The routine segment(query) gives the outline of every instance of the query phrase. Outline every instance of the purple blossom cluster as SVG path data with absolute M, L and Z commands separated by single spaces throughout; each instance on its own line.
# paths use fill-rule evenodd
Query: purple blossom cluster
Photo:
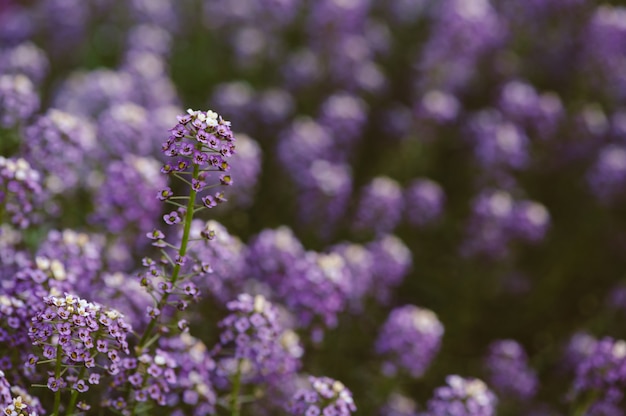
M 400 185 L 393 179 L 386 177 L 376 177 L 362 190 L 355 216 L 354 228 L 357 230 L 372 230 L 378 235 L 392 232 L 397 225 L 401 218 L 403 210 L 403 195 Z
M 0 127 L 7 129 L 14 128 L 28 120 L 40 106 L 40 99 L 31 80 L 26 76 L 20 73 L 14 75 L 0 73 Z
M 90 168 L 96 160 L 96 153 L 97 142 L 95 130 L 92 124 L 89 120 L 74 114 L 50 108 L 46 113 L 25 129 L 24 153 L 26 159 L 35 169 L 39 170 L 44 178 L 44 187 L 54 194 L 66 194 L 79 187 L 86 187 L 89 181 Z
M 46 76 L 49 70 L 49 63 L 48 59 L 43 51 L 31 42 L 25 42 L 1 51 L 0 52 L 0 74 L 22 74 L 26 76 L 36 85 L 40 84 Z
M 345 264 L 348 283 L 350 289 L 347 293 L 349 307 L 356 312 L 362 312 L 366 297 L 371 294 L 374 284 L 374 275 L 373 271 L 374 263 L 374 259 L 371 252 L 365 247 L 358 244 L 345 242 L 331 247 L 330 252 L 340 256 Z
M 296 392 L 289 407 L 290 414 L 296 416 L 310 416 L 327 415 L 348 416 L 357 411 L 351 392 L 340 382 L 327 377 L 315 377 L 311 376 L 308 381 L 311 387 L 302 389 Z
M 519 129 L 521 126 L 526 133 L 545 141 L 553 139 L 553 135 L 556 134 L 560 124 L 564 116 L 564 109 L 561 100 L 557 94 L 553 92 L 546 92 L 540 93 L 530 84 L 521 80 L 514 80 L 503 85 L 501 90 L 498 104 L 498 108 L 503 114 L 505 119 L 509 120 Z
M 26 160 L 20 158 L 16 159 L 8 159 L 0 156 L 0 221 L 6 216 L 9 222 L 16 227 L 21 228 L 25 228 L 36 219 L 36 207 L 43 201 L 43 192 L 41 184 L 41 177 L 38 171 L 34 170 Z
M 372 272 L 373 276 L 373 286 L 372 290 L 376 299 L 380 302 L 385 303 L 389 302 L 393 289 L 400 285 L 411 270 L 413 265 L 412 251 L 395 235 L 385 235 L 369 243 L 366 247 L 372 256 L 373 262 Z
M 245 381 L 249 383 L 254 382 L 267 381 L 295 373 L 299 368 L 299 357 L 291 355 L 289 350 L 281 343 L 281 337 L 283 330 L 279 322 L 278 312 L 272 304 L 261 295 L 252 296 L 247 294 L 240 294 L 236 300 L 227 303 L 227 307 L 231 313 L 218 324 L 222 329 L 219 343 L 212 352 L 217 362 L 218 370 L 227 374 L 242 373 Z
M 526 353 L 521 345 L 512 339 L 494 341 L 489 347 L 488 355 L 485 360 L 485 364 L 489 377 L 490 384 L 501 397 L 511 397 L 521 401 L 526 400 L 530 400 L 536 393 L 538 386 L 538 381 L 536 373 L 529 367 Z
M 535 243 L 540 242 L 544 237 L 550 225 L 550 216 L 546 208 L 538 202 L 527 200 L 515 200 L 510 193 L 500 190 L 485 190 L 474 199 L 472 216 L 469 220 L 467 228 L 467 238 L 461 249 L 464 254 L 469 256 L 484 255 L 496 258 L 505 256 L 509 253 L 511 244 L 516 241 Z
M 175 390 L 168 400 L 175 407 L 182 406 L 192 414 L 198 416 L 214 414 L 217 397 L 215 389 L 211 382 L 216 365 L 204 343 L 185 332 L 176 337 L 163 338 L 160 345 L 163 351 L 168 351 L 170 357 L 177 363 Z
M 499 46 L 503 39 L 506 32 L 506 26 L 494 8 L 488 0 L 447 0 L 437 4 L 438 10 L 434 14 L 432 34 L 423 47 L 422 52 L 417 64 L 420 75 L 419 79 L 422 86 L 451 92 L 461 90 L 467 85 L 476 74 L 477 63 L 482 56 Z
M 171 134 L 167 141 L 163 143 L 162 150 L 166 156 L 179 159 L 175 162 L 166 164 L 161 168 L 162 173 L 183 175 L 193 166 L 195 177 L 190 184 L 192 192 L 200 192 L 208 186 L 207 180 L 218 180 L 221 185 L 230 186 L 233 182 L 231 175 L 227 173 L 231 168 L 227 160 L 234 154 L 235 146 L 235 138 L 230 128 L 230 123 L 213 111 L 194 111 L 190 109 L 187 113 L 178 117 L 178 124 L 171 130 Z M 213 195 L 208 195 L 203 198 L 203 205 L 209 209 L 225 199 L 221 191 Z M 170 196 L 165 194 L 159 199 L 168 200 Z M 222 172 L 218 178 L 211 177 L 218 172 Z M 176 222 L 175 219 L 166 220 L 166 222 Z
M 106 398 L 103 402 L 104 407 L 120 411 L 124 411 L 136 403 L 153 403 L 159 406 L 166 406 L 169 395 L 174 393 L 177 379 L 176 373 L 177 363 L 169 353 L 158 348 L 152 353 L 141 353 L 137 358 L 129 357 L 121 360 L 118 370 L 113 376 L 111 383 L 113 397 Z M 130 396 L 126 393 L 130 391 Z
M 404 191 L 404 205 L 405 215 L 409 223 L 416 227 L 422 227 L 437 222 L 440 218 L 443 212 L 445 201 L 445 194 L 441 186 L 437 183 L 429 179 L 423 178 L 414 179 Z
M 498 112 L 486 110 L 472 116 L 469 122 L 469 134 L 474 143 L 474 152 L 476 159 L 481 167 L 489 171 L 496 171 L 506 169 L 523 169 L 528 164 L 529 158 L 528 149 L 529 141 L 523 130 L 511 122 L 506 120 Z
M 423 415 L 438 416 L 490 416 L 496 414 L 497 399 L 485 383 L 479 379 L 473 378 L 466 378 L 456 375 L 451 375 L 446 378 L 446 385 L 438 388 L 434 392 L 433 397 L 428 401 L 427 412 Z
M 235 0 L 211 2 L 144 0 L 122 2 L 67 0 L 0 0 L 0 411 L 8 415 L 75 414 L 262 415 L 348 416 L 358 411 L 386 416 L 530 414 L 623 415 L 626 380 L 626 345 L 618 318 L 626 305 L 626 290 L 616 281 L 623 268 L 626 173 L 625 7 L 578 0 L 386 0 Z M 428 402 L 423 387 L 434 384 L 444 367 L 464 371 L 476 367 L 486 344 L 484 380 L 450 374 Z M 221 112 L 182 110 L 182 101 L 208 104 Z M 579 327 L 562 353 L 555 353 L 566 328 Z M 502 334 L 533 342 L 533 356 Z M 304 374 L 329 374 L 350 382 L 350 390 L 330 377 L 305 378 Z M 569 392 L 560 380 L 572 377 Z M 536 374 L 529 362 L 542 365 Z
M 4 373 L 0 370 L 0 410 L 4 415 L 11 416 L 34 416 L 41 415 L 45 413 L 38 399 L 30 395 L 20 387 L 16 385 L 12 386 L 7 380 Z
M 353 280 L 348 267 L 342 256 L 334 252 L 324 253 L 306 251 L 290 229 L 285 226 L 275 230 L 264 230 L 249 243 L 248 266 L 251 274 L 269 287 L 272 296 L 277 299 L 295 313 L 299 326 L 304 327 L 321 324 L 331 328 L 337 326 L 338 314 L 346 308 Z
M 200 273 L 201 277 L 197 280 L 199 289 L 207 292 L 224 303 L 236 297 L 238 292 L 245 282 L 246 264 L 246 247 L 237 236 L 231 236 L 224 226 L 213 220 L 204 223 L 200 220 L 194 220 L 191 225 L 190 234 L 192 239 L 198 240 L 188 248 L 189 261 L 187 266 L 193 272 Z M 210 238 L 202 238 L 204 234 Z
M 114 160 L 107 167 L 105 171 L 103 181 L 94 193 L 94 211 L 91 215 L 90 222 L 114 233 L 125 231 L 128 235 L 133 237 L 134 241 L 129 241 L 131 247 L 142 246 L 145 242 L 144 236 L 152 227 L 162 210 L 161 203 L 153 196 L 166 187 L 165 177 L 159 174 L 160 165 L 158 161 L 151 158 L 135 156 L 127 156 L 120 160 Z
M 102 144 L 101 150 L 109 159 L 121 159 L 130 154 L 134 156 L 146 156 L 155 155 L 160 142 L 152 137 L 155 129 L 151 127 L 151 123 L 149 119 L 149 112 L 143 107 L 131 102 L 120 102 L 111 105 L 99 115 L 96 126 L 98 139 Z
M 237 185 L 232 191 L 232 199 L 236 206 L 243 208 L 249 207 L 253 203 L 258 180 L 260 175 L 262 159 L 262 151 L 258 142 L 251 138 L 243 134 L 237 134 L 237 151 L 233 157 L 231 171 L 232 176 L 237 178 Z
M 595 342 L 588 355 L 580 360 L 577 364 L 575 377 L 570 395 L 571 400 L 580 399 L 584 394 L 594 393 L 598 395 L 588 408 L 589 414 L 602 414 L 603 410 L 611 408 L 618 409 L 623 397 L 623 388 L 626 382 L 626 342 L 622 340 L 616 340 L 608 336 Z M 611 414 L 623 414 L 621 413 L 607 413 Z
M 626 147 L 619 144 L 610 144 L 601 149 L 595 162 L 588 173 L 588 181 L 592 192 L 601 202 L 608 203 L 620 198 L 626 188 Z
M 385 375 L 391 377 L 400 372 L 406 371 L 414 378 L 419 378 L 425 373 L 439 350 L 444 331 L 444 327 L 432 311 L 411 305 L 405 305 L 391 311 L 387 320 L 380 330 L 375 346 L 377 353 L 384 357 L 383 368 Z
M 59 363 L 54 373 L 47 378 L 47 387 L 54 392 L 61 389 L 71 389 L 81 393 L 89 390 L 90 386 L 99 383 L 100 374 L 97 369 L 101 368 L 112 375 L 118 374 L 122 358 L 130 353 L 126 337 L 131 328 L 124 320 L 122 315 L 118 312 L 84 300 L 66 293 L 63 297 L 50 296 L 43 299 L 46 308 L 33 317 L 28 333 L 34 345 L 40 349 L 37 356 L 32 358 L 29 363 L 34 366 L 38 360 L 44 359 Z M 62 375 L 59 369 L 61 365 L 66 369 Z

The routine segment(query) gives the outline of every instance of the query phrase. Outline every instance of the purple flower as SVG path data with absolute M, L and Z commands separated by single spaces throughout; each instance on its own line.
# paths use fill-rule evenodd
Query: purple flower
M 592 192 L 602 203 L 608 203 L 618 200 L 621 196 L 626 185 L 626 147 L 615 144 L 610 144 L 601 149 L 596 161 L 594 165 L 589 172 L 587 177 Z
M 253 382 L 266 381 L 291 375 L 299 368 L 299 360 L 301 352 L 297 347 L 297 337 L 290 342 L 282 342 L 290 340 L 283 336 L 285 333 L 280 325 L 278 312 L 270 302 L 260 295 L 253 296 L 246 294 L 240 294 L 237 299 L 228 303 L 227 307 L 231 313 L 218 324 L 222 329 L 220 336 L 220 345 L 215 348 L 213 354 L 216 360 L 224 361 L 224 367 L 229 360 L 246 360 L 252 367 L 246 375 L 246 381 Z M 227 350 L 233 349 L 232 358 L 229 356 L 221 357 Z
M 404 207 L 408 221 L 414 226 L 419 227 L 433 223 L 439 219 L 442 213 L 445 200 L 445 195 L 443 190 L 440 185 L 433 181 L 428 179 L 414 179 L 404 192 Z
M 375 178 L 367 185 L 363 189 L 359 200 L 354 222 L 353 228 L 361 231 L 365 230 L 372 231 L 377 235 L 384 234 L 392 231 L 396 226 L 401 218 L 403 207 L 403 198 L 402 191 L 398 183 L 394 180 L 390 178 L 381 176 Z
M 365 246 L 371 254 L 373 261 L 372 271 L 373 275 L 373 285 L 372 290 L 373 294 L 378 301 L 384 303 L 389 302 L 392 290 L 401 284 L 410 271 L 413 263 L 412 254 L 408 247 L 397 237 L 393 235 L 385 235 Z
M 439 350 L 444 329 L 437 317 L 432 311 L 411 305 L 406 305 L 392 310 L 387 320 L 381 329 L 376 342 L 376 352 L 384 357 L 383 371 L 390 377 L 401 371 L 406 371 L 414 378 L 418 378 L 423 375 Z
M 423 415 L 434 416 L 447 416 L 451 415 L 466 416 L 491 416 L 495 415 L 497 400 L 496 396 L 492 393 L 484 382 L 478 379 L 472 378 L 466 378 L 456 375 L 451 375 L 446 377 L 446 381 L 447 385 L 437 388 L 434 392 L 433 397 L 428 401 L 427 408 L 427 412 Z
M 504 23 L 488 0 L 446 0 L 437 3 L 436 8 L 432 11 L 431 34 L 423 48 L 419 60 L 416 65 L 419 69 L 420 89 L 424 90 L 433 88 L 444 91 L 455 92 L 466 88 L 476 73 L 478 67 L 477 63 L 485 54 L 499 46 L 506 34 Z
M 605 337 L 594 344 L 587 356 L 577 363 L 576 373 L 569 399 L 573 400 L 591 391 L 595 392 L 597 396 L 589 410 L 589 414 L 600 414 L 600 412 L 594 411 L 594 407 L 612 406 L 620 405 L 623 387 L 626 383 L 626 341 L 613 339 L 609 337 Z
M 511 195 L 505 191 L 493 190 L 483 190 L 473 201 L 473 207 L 472 217 L 469 219 L 466 232 L 467 236 L 461 248 L 462 253 L 469 256 L 484 255 L 497 258 L 506 256 L 509 252 L 508 243 L 510 239 L 509 228 L 513 217 L 514 201 Z
M 301 187 L 298 197 L 298 215 L 301 222 L 314 231 L 317 235 L 326 240 L 330 239 L 340 226 L 347 209 L 352 192 L 352 175 L 350 166 L 343 163 L 334 163 L 319 159 L 312 163 L 308 172 L 309 182 Z
M 166 224 L 171 225 L 176 224 L 181 222 L 181 219 L 177 211 L 172 211 L 169 213 L 164 215 L 163 218 L 166 223 Z
M 32 168 L 26 160 L 22 159 L 8 159 L 0 156 L 0 188 L 6 191 L 0 191 L 0 207 L 11 223 L 18 228 L 27 228 L 31 222 L 37 222 L 36 207 L 40 205 L 44 194 L 41 185 L 41 181 L 40 174 Z
M 96 117 L 104 110 L 109 108 L 116 103 L 132 102 L 135 92 L 131 75 L 121 71 L 115 71 L 108 69 L 99 69 L 91 71 L 78 71 L 71 74 L 66 78 L 53 100 L 53 107 L 75 115 Z
M 524 126 L 532 132 L 534 137 L 538 137 L 545 140 L 554 136 L 560 123 L 564 117 L 564 109 L 560 99 L 555 93 L 547 92 L 540 95 L 533 86 L 523 81 L 511 81 L 503 86 L 501 92 L 499 99 L 499 108 L 507 118 L 515 122 L 520 126 Z
M 529 142 L 524 132 L 515 124 L 504 119 L 498 111 L 485 110 L 472 116 L 469 122 L 469 135 L 474 147 L 474 154 L 480 166 L 487 170 L 510 169 L 522 169 L 527 166 L 529 159 L 528 148 Z
M 345 92 L 341 92 L 329 96 L 321 106 L 319 120 L 322 125 L 332 132 L 338 147 L 340 151 L 347 152 L 346 157 L 353 151 L 354 147 L 358 142 L 363 131 L 367 120 L 367 106 L 365 102 L 357 96 Z
M 458 116 L 461 111 L 461 104 L 455 96 L 439 90 L 430 90 L 424 94 L 416 109 L 416 113 L 420 119 L 431 120 L 442 124 L 452 122 L 457 119 Z
M 513 214 L 510 226 L 513 235 L 521 240 L 530 242 L 537 243 L 543 240 L 550 225 L 550 216 L 546 208 L 541 204 L 537 202 L 525 200 L 516 201 L 513 210 Z
M 61 358 L 72 364 L 66 367 L 62 376 L 58 378 L 51 376 L 48 380 L 48 387 L 53 391 L 64 388 L 72 380 L 76 380 L 72 387 L 79 391 L 84 391 L 89 388 L 82 379 L 76 379 L 77 374 L 82 374 L 81 367 L 87 370 L 87 375 L 96 374 L 94 357 L 98 358 L 99 366 L 110 367 L 112 363 L 119 361 L 120 354 L 130 354 L 125 335 L 132 329 L 124 320 L 120 313 L 111 309 L 106 309 L 99 304 L 91 303 L 67 293 L 62 297 L 48 296 L 43 299 L 44 304 L 57 315 L 61 322 L 52 327 L 44 316 L 46 312 L 42 311 L 33 317 L 28 333 L 33 345 L 44 348 L 43 356 L 47 358 L 51 355 L 45 352 L 47 347 L 51 346 L 53 338 L 58 336 Z M 94 346 L 92 339 L 108 339 L 108 354 L 98 354 L 98 347 Z M 77 326 L 71 316 L 79 315 L 85 318 L 86 326 Z M 91 385 L 94 379 L 88 378 Z
M 527 200 L 514 200 L 510 193 L 504 191 L 486 189 L 473 200 L 473 213 L 467 224 L 466 237 L 461 249 L 463 254 L 471 256 L 482 255 L 493 258 L 502 258 L 508 255 L 510 251 L 509 246 L 512 241 L 519 240 L 537 243 L 543 239 L 550 223 L 550 217 L 548 211 L 542 204 Z
M 496 392 L 503 396 L 508 396 L 522 401 L 531 399 L 536 393 L 538 385 L 538 381 L 536 373 L 529 367 L 527 355 L 521 345 L 517 342 L 513 340 L 500 340 L 492 343 L 489 347 L 488 355 L 484 361 L 488 371 L 490 384 Z
M 329 328 L 336 327 L 338 320 L 338 314 L 346 308 L 350 284 L 349 272 L 342 257 L 335 253 L 326 254 L 309 251 L 285 265 L 286 269 L 281 269 L 276 273 L 267 273 L 261 277 L 272 289 L 274 296 L 288 307 L 296 314 L 299 326 L 304 327 L 313 327 L 314 332 L 320 332 L 319 324 Z
M 45 53 L 31 42 L 25 42 L 0 52 L 0 74 L 21 74 L 25 75 L 35 84 L 40 84 L 47 74 L 49 69 L 49 63 Z
M 136 104 L 128 102 L 123 102 L 114 104 L 108 108 L 98 117 L 97 124 L 97 135 L 102 146 L 99 149 L 105 158 L 117 159 L 126 155 L 143 156 L 151 156 L 155 155 L 159 145 L 153 140 L 151 126 L 150 113 L 144 108 Z
M 224 303 L 236 296 L 245 281 L 245 265 L 246 247 L 237 237 L 230 235 L 225 227 L 215 221 L 209 221 L 205 223 L 199 220 L 194 220 L 191 225 L 190 234 L 191 238 L 201 240 L 190 246 L 187 255 L 189 259 L 184 269 L 200 274 L 202 278 L 198 281 L 199 288 Z M 189 296 L 197 294 L 198 288 L 190 286 L 183 286 L 183 291 L 188 291 Z M 205 269 L 204 265 L 209 265 L 209 269 Z
M 141 237 L 153 227 L 155 221 L 162 211 L 162 206 L 153 196 L 160 189 L 164 190 L 165 178 L 159 174 L 159 164 L 155 159 L 127 155 L 121 160 L 112 162 L 107 166 L 103 183 L 95 190 L 94 201 L 95 210 L 89 219 L 91 223 L 99 225 L 111 232 L 116 233 L 121 241 L 127 241 L 131 247 L 141 247 L 146 241 Z
M 35 168 L 41 171 L 45 178 L 44 187 L 54 194 L 60 194 L 74 190 L 78 186 L 87 187 L 88 174 L 98 162 L 97 143 L 95 131 L 92 125 L 88 120 L 74 114 L 67 113 L 53 108 L 49 109 L 46 113 L 25 129 L 24 151 L 25 159 Z
M 167 163 L 162 167 L 162 172 L 167 173 L 185 172 L 192 167 L 199 172 L 188 182 L 192 191 L 199 192 L 218 183 L 226 187 L 234 182 L 231 174 L 217 173 L 230 171 L 230 163 L 226 160 L 235 154 L 235 139 L 230 127 L 230 123 L 211 110 L 205 112 L 188 109 L 187 114 L 178 117 L 179 122 L 176 126 L 170 129 L 170 135 L 161 148 L 166 156 L 179 158 L 176 163 Z M 164 194 L 157 194 L 157 198 L 162 200 L 171 198 L 171 190 L 167 189 Z M 174 223 L 175 219 L 170 216 L 165 222 Z
M 237 135 L 237 152 L 232 159 L 232 167 L 230 171 L 231 176 L 237 178 L 236 186 L 231 191 L 237 207 L 246 207 L 253 203 L 255 189 L 260 173 L 262 152 L 260 146 L 256 141 L 245 135 Z
M 16 75 L 0 75 L 0 126 L 7 129 L 12 128 L 27 121 L 30 116 L 39 108 L 39 98 L 30 79 L 20 73 Z
M 317 160 L 332 160 L 334 156 L 333 154 L 335 150 L 332 132 L 324 126 L 312 119 L 304 117 L 299 117 L 279 136 L 278 151 L 278 157 L 286 172 L 290 172 L 290 176 L 300 185 L 307 185 L 311 183 L 311 175 L 310 170 L 313 163 Z
M 362 312 L 366 296 L 373 291 L 374 279 L 374 259 L 371 252 L 363 246 L 351 243 L 341 243 L 330 248 L 330 252 L 335 253 L 342 257 L 347 269 L 347 278 L 349 282 L 348 286 L 351 288 L 346 292 L 354 312 Z
M 321 415 L 328 416 L 349 416 L 357 410 L 351 392 L 340 382 L 327 377 L 311 377 L 308 378 L 311 387 L 306 389 L 300 389 L 294 395 L 289 406 L 289 411 L 291 415 L 298 416 Z

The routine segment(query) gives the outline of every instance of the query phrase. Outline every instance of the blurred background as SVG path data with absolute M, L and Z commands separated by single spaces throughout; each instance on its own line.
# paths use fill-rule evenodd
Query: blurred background
M 215 110 L 232 122 L 238 141 L 228 202 L 207 214 L 246 244 L 267 229 L 288 226 L 307 251 L 327 252 L 342 242 L 364 250 L 365 264 L 377 271 L 355 285 L 357 301 L 339 315 L 337 325 L 317 335 L 300 334 L 306 344 L 305 371 L 338 379 L 352 390 L 361 415 L 412 415 L 452 373 L 490 381 L 485 359 L 492 341 L 513 338 L 523 347 L 540 382 L 532 394 L 518 396 L 499 391 L 500 415 L 571 414 L 570 385 L 575 369 L 565 354 L 573 336 L 625 338 L 626 303 L 626 9 L 622 2 L 585 0 L 132 0 L 121 2 L 101 0 L 0 1 L 0 142 L 1 156 L 28 155 L 29 163 L 46 175 L 45 185 L 52 196 L 44 207 L 42 226 L 31 228 L 26 238 L 34 248 L 51 229 L 73 228 L 130 235 L 128 223 L 112 224 L 98 193 L 110 175 L 130 175 L 128 168 L 111 167 L 131 156 L 161 160 L 160 147 L 180 112 L 187 108 Z M 383 368 L 373 344 L 391 309 L 408 304 L 432 310 L 445 329 L 439 352 L 420 377 Z M 56 109 L 81 118 L 68 134 L 70 147 L 44 147 L 35 119 Z M 202 308 L 209 317 L 222 307 L 217 301 Z M 390 399 L 395 410 L 379 410 Z M 134 223 L 144 233 L 153 226 Z M 9 77 L 26 77 L 22 84 Z

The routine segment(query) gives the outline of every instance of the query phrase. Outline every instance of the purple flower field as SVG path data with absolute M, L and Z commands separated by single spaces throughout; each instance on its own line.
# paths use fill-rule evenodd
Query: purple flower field
M 63 415 L 374 416 L 626 416 L 626 15 L 626 2 L 618 0 L 5 0 L 0 0 L 0 410 L 7 416 Z

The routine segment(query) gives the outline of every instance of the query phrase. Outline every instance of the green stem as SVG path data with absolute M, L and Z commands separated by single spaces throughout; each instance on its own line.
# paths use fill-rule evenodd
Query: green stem
M 186 254 L 188 245 L 191 225 L 193 218 L 195 201 L 197 192 L 191 188 L 186 209 L 186 214 L 184 222 L 184 228 L 181 243 L 178 254 L 182 257 Z M 138 344 L 138 348 L 140 351 L 144 347 L 156 325 L 158 317 L 151 320 L 146 329 Z M 170 282 L 174 285 L 178 281 L 181 265 L 175 264 Z M 166 304 L 169 297 L 169 293 L 164 293 L 157 305 L 157 309 L 162 310 Z M 199 175 L 199 166 L 194 164 L 193 178 L 197 179 Z
M 573 410 L 572 416 L 585 416 L 590 407 L 595 403 L 599 395 L 598 391 L 593 391 L 592 393 L 588 394 L 586 398 L 577 406 Z
M 79 393 L 77 390 L 73 390 L 71 394 L 70 402 L 68 407 L 67 409 L 68 415 L 70 415 L 74 414 L 74 408 L 76 404 Z M 82 367 L 78 375 L 77 381 L 82 379 L 84 375 L 86 368 Z
M 233 380 L 233 388 L 230 399 L 231 403 L 231 416 L 240 416 L 240 405 L 239 396 L 241 384 L 241 375 L 243 359 L 239 359 L 238 361 L 236 373 Z
M 62 348 L 60 344 L 57 347 L 56 355 L 55 378 L 58 380 L 61 374 L 62 354 Z M 53 412 L 53 416 L 59 416 L 59 411 L 61 399 L 61 390 L 59 387 L 55 393 Z

